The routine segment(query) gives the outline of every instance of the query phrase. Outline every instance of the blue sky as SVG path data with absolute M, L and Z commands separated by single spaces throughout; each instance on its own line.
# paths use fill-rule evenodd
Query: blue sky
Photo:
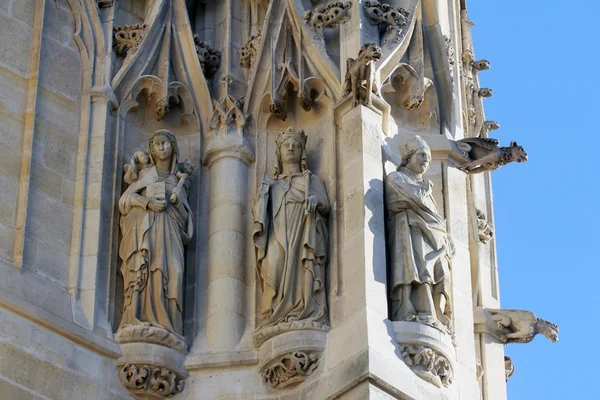
M 507 146 L 512 139 L 524 146 L 530 157 L 526 164 L 511 164 L 493 172 L 493 183 L 501 302 L 502 308 L 528 309 L 560 326 L 560 342 L 553 344 L 540 335 L 530 344 L 514 344 L 506 346 L 506 354 L 512 358 L 516 369 L 508 384 L 508 400 L 555 399 L 600 399 L 596 386 L 600 351 L 595 339 L 600 332 L 598 310 L 600 306 L 599 215 L 600 178 L 598 174 L 600 147 L 600 131 L 598 120 L 600 115 L 599 52 L 600 1 L 569 3 L 552 0 L 531 0 L 516 2 L 470 0 L 467 5 L 470 18 L 476 25 L 472 31 L 476 57 L 491 60 L 491 69 L 480 74 L 482 87 L 491 87 L 495 96 L 485 101 L 486 117 L 498 121 L 502 127 L 492 134 Z

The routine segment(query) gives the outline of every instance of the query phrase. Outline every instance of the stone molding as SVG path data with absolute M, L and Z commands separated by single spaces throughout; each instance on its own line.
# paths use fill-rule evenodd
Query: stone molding
M 163 328 L 146 325 L 134 325 L 119 329 L 115 335 L 115 341 L 118 343 L 132 343 L 137 342 L 152 343 L 171 348 L 185 355 L 187 352 L 187 344 L 184 338 L 170 332 Z

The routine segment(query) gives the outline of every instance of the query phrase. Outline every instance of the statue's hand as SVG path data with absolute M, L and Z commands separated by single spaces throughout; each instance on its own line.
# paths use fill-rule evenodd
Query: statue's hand
M 306 201 L 306 209 L 308 213 L 315 211 L 316 208 L 319 202 L 318 201 L 317 197 L 314 195 L 309 195 Z
M 151 210 L 157 212 L 161 212 L 165 210 L 167 204 L 166 200 L 162 200 L 155 198 L 151 198 L 149 202 L 147 207 Z

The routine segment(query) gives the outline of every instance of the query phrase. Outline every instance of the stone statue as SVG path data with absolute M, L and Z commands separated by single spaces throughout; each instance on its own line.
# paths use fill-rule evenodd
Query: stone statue
M 559 327 L 551 322 L 536 317 L 534 313 L 524 310 L 515 310 L 509 309 L 505 310 L 499 309 L 486 309 L 491 315 L 493 320 L 497 325 L 497 332 L 504 343 L 528 343 L 532 341 L 537 334 L 542 334 L 554 343 L 558 341 Z
M 459 168 L 468 173 L 473 174 L 488 171 L 492 171 L 511 162 L 515 161 L 520 163 L 527 161 L 528 156 L 523 147 L 518 145 L 515 141 L 512 141 L 509 147 L 499 147 L 499 140 L 491 138 L 469 138 L 458 140 L 456 143 L 459 150 L 463 152 L 463 155 L 471 161 L 464 164 Z
M 144 337 L 157 337 L 156 330 L 163 331 L 161 341 L 184 343 L 182 313 L 183 305 L 184 246 L 189 242 L 193 234 L 192 212 L 187 200 L 187 191 L 189 187 L 188 175 L 192 172 L 193 166 L 189 161 L 179 164 L 177 143 L 173 134 L 165 130 L 159 130 L 150 136 L 148 156 L 145 152 L 136 152 L 127 170 L 131 183 L 119 200 L 119 209 L 121 214 L 120 225 L 123 238 L 120 245 L 119 254 L 122 260 L 121 272 L 124 280 L 124 309 L 117 337 L 128 337 L 128 341 L 140 340 L 145 341 Z M 128 335 L 123 335 L 122 330 L 128 330 Z
M 325 267 L 327 259 L 328 242 L 327 219 L 330 207 L 325 187 L 322 181 L 307 169 L 306 158 L 306 145 L 307 137 L 303 131 L 291 128 L 280 133 L 276 141 L 276 164 L 273 180 L 265 179 L 254 199 L 253 209 L 254 223 L 253 237 L 256 253 L 257 270 L 261 289 L 259 329 L 255 333 L 255 344 L 283 331 L 309 328 L 328 330 L 328 323 L 325 286 Z
M 344 97 L 351 93 L 353 94 L 353 106 L 360 104 L 371 105 L 371 97 L 372 93 L 377 93 L 378 91 L 375 81 L 375 63 L 381 59 L 382 55 L 382 51 L 380 47 L 373 43 L 363 45 L 359 53 L 357 59 L 347 58 L 347 66 L 343 90 Z M 363 90 L 363 83 L 366 83 L 366 91 Z
M 431 154 L 428 146 L 420 136 L 412 136 L 400 146 L 402 162 L 397 171 L 389 174 L 386 179 L 386 203 L 389 214 L 389 238 L 391 270 L 391 283 L 392 319 L 396 321 L 416 321 L 424 323 L 447 333 L 452 333 L 450 302 L 450 261 L 454 251 L 453 245 L 446 230 L 446 222 L 438 213 L 432 193 L 432 183 L 422 177 L 430 166 Z

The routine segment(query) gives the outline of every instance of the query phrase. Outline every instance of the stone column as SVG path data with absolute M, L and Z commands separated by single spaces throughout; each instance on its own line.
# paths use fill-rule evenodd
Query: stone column
M 234 348 L 243 336 L 245 325 L 245 298 L 246 289 L 245 274 L 245 221 L 244 214 L 248 204 L 247 193 L 248 165 L 254 161 L 254 155 L 243 135 L 245 120 L 235 100 L 227 92 L 220 103 L 214 102 L 215 109 L 210 125 L 214 133 L 206 149 L 204 161 L 208 167 L 210 177 L 208 247 L 208 296 L 206 313 L 206 332 L 208 343 L 213 350 L 229 350 Z

